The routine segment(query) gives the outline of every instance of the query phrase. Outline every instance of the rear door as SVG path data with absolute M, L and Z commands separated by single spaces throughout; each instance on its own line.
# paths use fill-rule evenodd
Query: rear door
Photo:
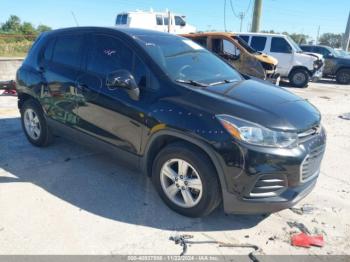
M 103 140 L 129 152 L 135 153 L 139 151 L 141 144 L 141 136 L 143 121 L 143 112 L 142 108 L 144 100 L 136 101 L 130 98 L 126 91 L 122 89 L 111 89 L 106 86 L 106 81 L 107 75 L 119 69 L 123 69 L 133 73 L 136 81 L 141 88 L 147 85 L 149 77 L 149 71 L 143 62 L 137 58 L 133 51 L 119 39 L 113 36 L 98 34 L 89 37 L 88 47 L 85 64 L 86 72 L 78 79 L 79 87 L 79 92 L 85 99 L 79 104 L 78 113 L 80 119 L 79 124 L 79 128 L 83 131 L 99 139 Z
M 83 42 L 84 36 L 80 34 L 61 35 L 51 38 L 47 43 L 45 50 L 43 50 L 41 66 L 43 76 L 47 83 L 41 86 L 40 98 L 48 116 L 53 119 L 67 125 L 76 126 L 78 119 L 76 114 L 77 110 L 77 101 L 78 95 L 76 86 L 76 82 L 81 73 Z
M 271 36 L 271 43 L 269 53 L 278 60 L 277 72 L 281 74 L 283 76 L 288 76 L 289 72 L 292 67 L 293 61 L 293 55 L 292 48 L 288 42 L 282 37 L 277 37 L 273 36 L 272 38 Z

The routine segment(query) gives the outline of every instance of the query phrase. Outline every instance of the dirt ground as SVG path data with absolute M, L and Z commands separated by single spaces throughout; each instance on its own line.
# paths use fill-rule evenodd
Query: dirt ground
M 149 179 L 117 162 L 104 153 L 94 151 L 58 137 L 52 146 L 44 149 L 35 148 L 28 143 L 21 129 L 15 97 L 0 96 L 0 254 L 167 254 L 176 255 L 180 254 L 181 248 L 169 240 L 170 236 L 178 234 L 192 234 L 195 240 L 215 240 L 234 243 L 250 243 L 260 246 L 262 254 L 350 254 L 350 120 L 340 119 L 340 115 L 350 112 L 350 86 L 340 86 L 331 81 L 324 80 L 319 83 L 311 83 L 309 87 L 304 89 L 286 88 L 307 99 L 321 110 L 323 118 L 322 122 L 328 132 L 328 143 L 318 182 L 314 191 L 298 204 L 297 208 L 306 204 L 312 207 L 311 213 L 300 215 L 288 209 L 268 216 L 251 216 L 225 215 L 221 207 L 206 218 L 191 219 L 181 216 L 168 209 L 158 197 Z M 313 233 L 324 234 L 325 246 L 321 248 L 314 247 L 307 249 L 290 246 L 290 234 L 299 230 L 291 227 L 286 223 L 295 221 L 302 223 Z M 248 250 L 239 248 L 227 248 L 209 245 L 191 245 L 188 250 L 189 255 L 209 254 L 214 255 L 247 254 Z

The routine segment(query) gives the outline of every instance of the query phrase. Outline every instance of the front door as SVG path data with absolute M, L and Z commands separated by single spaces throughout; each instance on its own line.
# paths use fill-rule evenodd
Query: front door
M 289 72 L 290 71 L 293 59 L 293 55 L 292 48 L 290 45 L 284 38 L 280 37 L 271 37 L 271 41 L 270 50 L 269 54 L 278 60 L 277 73 L 279 73 L 283 76 L 288 76 Z
M 86 73 L 80 76 L 78 80 L 78 93 L 83 95 L 84 99 L 78 106 L 79 128 L 83 131 L 91 135 L 132 153 L 137 153 L 141 145 L 141 136 L 143 121 L 142 101 L 137 101 L 132 99 L 125 90 L 119 88 L 111 89 L 106 86 L 106 79 L 109 74 L 117 70 L 123 69 L 133 73 L 136 67 L 143 65 L 139 62 L 135 65 L 136 56 L 122 41 L 114 37 L 106 35 L 94 35 L 89 37 L 90 39 L 87 44 L 89 47 L 87 51 L 86 62 Z M 146 81 L 146 76 L 139 77 L 135 76 L 137 82 L 141 87 Z

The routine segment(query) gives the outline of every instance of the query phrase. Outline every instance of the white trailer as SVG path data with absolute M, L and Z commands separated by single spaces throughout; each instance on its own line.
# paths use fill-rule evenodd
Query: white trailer
M 186 17 L 182 15 L 167 12 L 155 12 L 152 10 L 148 11 L 136 11 L 119 13 L 116 18 L 115 25 L 118 27 L 139 28 L 155 30 L 164 32 L 168 32 L 176 34 L 181 34 L 192 33 L 196 31 L 196 29 L 194 26 L 187 24 L 185 19 Z M 169 17 L 170 19 L 170 26 L 169 23 Z

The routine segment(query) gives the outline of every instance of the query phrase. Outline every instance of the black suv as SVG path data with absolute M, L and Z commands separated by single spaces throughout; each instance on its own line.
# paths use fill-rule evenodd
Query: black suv
M 325 60 L 325 64 L 323 72 L 323 77 L 334 78 L 334 76 L 339 84 L 350 84 L 350 57 L 341 56 L 332 48 L 327 46 L 319 45 L 302 45 L 300 46 L 303 51 L 315 53 L 322 54 Z
M 281 88 L 241 75 L 229 65 L 210 52 L 188 39 L 170 34 L 146 30 L 85 27 L 52 31 L 42 34 L 34 44 L 17 74 L 18 104 L 21 114 L 23 129 L 29 141 L 36 146 L 47 146 L 52 140 L 54 134 L 109 149 L 152 178 L 155 187 L 166 204 L 174 210 L 186 216 L 203 216 L 213 211 L 222 201 L 226 212 L 247 213 L 268 213 L 290 207 L 310 192 L 316 182 L 325 148 L 325 132 L 320 123 L 320 112 L 305 100 Z

